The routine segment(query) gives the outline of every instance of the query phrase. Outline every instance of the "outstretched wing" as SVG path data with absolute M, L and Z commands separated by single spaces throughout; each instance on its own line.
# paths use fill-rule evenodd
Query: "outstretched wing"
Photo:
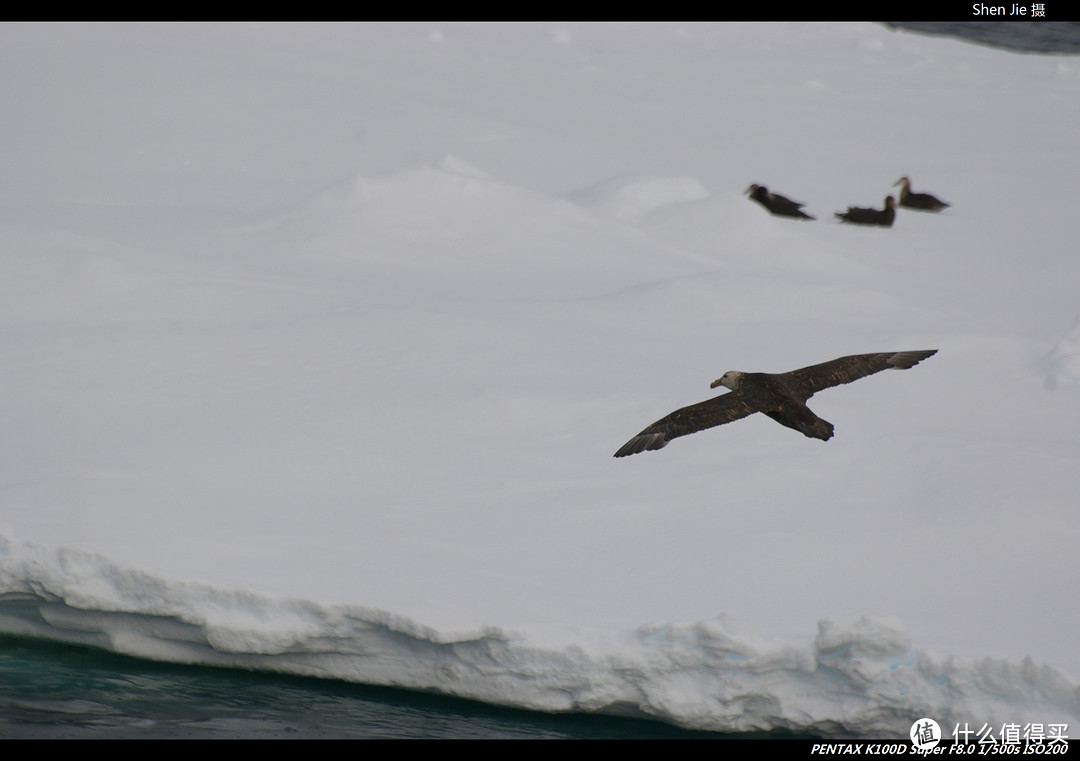
M 670 440 L 740 419 L 760 410 L 738 392 L 730 392 L 705 401 L 679 409 L 654 423 L 627 442 L 615 453 L 614 457 L 622 457 L 648 450 L 655 450 L 664 447 Z
M 863 354 L 848 356 L 785 373 L 780 376 L 791 391 L 801 396 L 804 401 L 818 391 L 835 386 L 849 383 L 872 374 L 888 369 L 908 369 L 936 353 L 937 350 Z

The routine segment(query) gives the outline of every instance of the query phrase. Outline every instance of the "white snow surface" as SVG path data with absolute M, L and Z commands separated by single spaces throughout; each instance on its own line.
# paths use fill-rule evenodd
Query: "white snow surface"
M 866 24 L 438 24 L 0 24 L 0 102 L 4 105 L 0 200 L 0 631 L 74 642 L 154 659 L 279 671 L 421 689 L 540 710 L 619 713 L 723 732 L 784 728 L 838 737 L 906 737 L 912 722 L 927 715 L 945 726 L 1059 721 L 1080 735 L 1080 382 L 1080 266 L 1075 229 L 1080 183 L 1080 59 L 1020 54 Z M 760 415 L 674 441 L 661 451 L 613 459 L 620 444 L 669 411 L 713 396 L 708 384 L 728 369 L 780 372 L 852 353 L 939 349 L 919 366 L 819 393 L 809 405 L 837 428 L 829 443 L 806 438 Z M 901 210 L 891 230 L 840 225 L 832 211 L 879 204 L 902 174 L 954 205 L 939 215 Z M 772 217 L 741 193 L 753 181 L 806 203 L 814 223 Z

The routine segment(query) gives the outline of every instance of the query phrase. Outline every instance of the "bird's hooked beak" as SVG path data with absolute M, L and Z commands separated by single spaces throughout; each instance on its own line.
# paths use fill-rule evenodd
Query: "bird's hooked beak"
M 721 377 L 710 384 L 710 388 L 716 388 L 721 385 L 730 390 L 734 390 L 738 389 L 742 377 L 742 373 L 733 371 L 729 371 L 724 373 Z

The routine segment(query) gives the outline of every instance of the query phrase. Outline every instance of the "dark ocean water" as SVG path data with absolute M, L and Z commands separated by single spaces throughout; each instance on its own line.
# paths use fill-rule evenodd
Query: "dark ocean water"
M 1080 54 L 1080 22 L 987 22 L 962 21 L 958 22 L 888 22 L 888 26 L 937 35 L 953 36 L 969 42 L 989 45 L 1018 52 L 1048 54 Z
M 417 739 L 659 739 L 721 738 L 725 735 L 683 731 L 657 722 L 592 716 L 557 716 L 499 708 L 443 697 L 329 681 L 228 670 L 151 663 L 87 649 L 0 637 L 0 738 L 104 738 L 301 739 L 320 738 Z M 1080 54 L 1080 22 L 982 22 L 890 23 L 890 26 L 926 33 L 950 35 L 1019 52 L 1045 54 Z

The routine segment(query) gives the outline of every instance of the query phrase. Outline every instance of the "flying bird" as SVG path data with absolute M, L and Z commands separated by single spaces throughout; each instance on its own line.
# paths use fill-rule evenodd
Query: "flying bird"
M 900 186 L 899 197 L 899 205 L 903 207 L 926 211 L 938 212 L 951 205 L 927 193 L 910 193 L 910 179 L 904 175 L 893 186 Z
M 781 195 L 771 193 L 766 187 L 756 184 L 752 184 L 744 192 L 774 215 L 802 218 L 811 220 L 816 219 L 800 210 L 805 204 L 793 201 Z
M 890 195 L 885 198 L 883 211 L 871 208 L 851 207 L 845 212 L 838 212 L 833 214 L 843 222 L 866 225 L 877 225 L 887 227 L 891 227 L 895 218 L 895 199 Z
M 805 402 L 818 391 L 851 382 L 886 369 L 907 369 L 935 354 L 937 350 L 876 353 L 853 355 L 779 374 L 728 371 L 709 387 L 725 386 L 731 392 L 675 411 L 646 428 L 623 445 L 613 456 L 623 457 L 644 451 L 660 449 L 672 439 L 724 424 L 761 412 L 782 425 L 798 431 L 809 437 L 826 441 L 833 436 L 834 425 L 814 415 Z

